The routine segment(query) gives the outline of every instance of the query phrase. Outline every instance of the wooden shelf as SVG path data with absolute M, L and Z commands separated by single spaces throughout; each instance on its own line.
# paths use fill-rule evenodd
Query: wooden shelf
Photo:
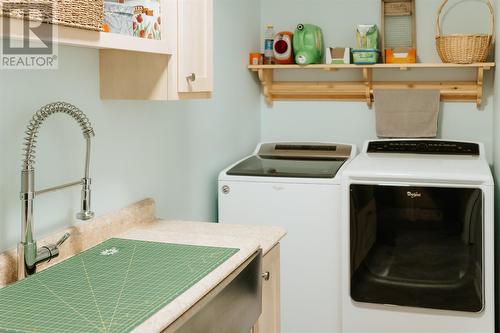
M 373 102 L 373 89 L 440 89 L 442 101 L 475 102 L 479 108 L 482 102 L 483 92 L 484 71 L 494 68 L 496 63 L 457 64 L 436 64 L 428 63 L 406 64 L 344 65 L 329 65 L 323 64 L 302 66 L 298 65 L 252 65 L 247 68 L 258 73 L 267 102 L 270 106 L 276 100 L 332 100 L 365 101 L 370 108 Z M 413 69 L 425 69 L 476 69 L 476 77 L 470 81 L 373 81 L 373 70 L 401 69 L 405 71 Z M 335 71 L 344 69 L 362 71 L 363 81 L 274 81 L 274 70 L 316 70 Z
M 113 49 L 149 53 L 162 54 L 167 55 L 171 54 L 166 40 L 155 40 L 103 32 L 74 28 L 66 26 L 57 25 L 56 29 L 57 33 L 53 41 L 60 45 L 65 45 L 90 48 L 103 49 Z M 24 39 L 23 30 L 23 20 L 19 19 L 0 17 L 0 26 L 4 20 L 9 21 L 10 27 L 9 37 L 16 39 Z M 162 36 L 168 36 L 163 29 Z M 31 36 L 30 40 L 37 40 L 36 37 Z

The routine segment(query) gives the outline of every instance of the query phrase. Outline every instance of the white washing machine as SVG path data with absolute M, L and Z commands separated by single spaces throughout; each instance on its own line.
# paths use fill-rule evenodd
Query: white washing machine
M 494 183 L 482 144 L 433 140 L 380 140 L 366 143 L 360 155 L 353 160 L 343 174 L 342 211 L 342 332 L 363 333 L 402 333 L 406 332 L 423 333 L 466 333 L 494 332 Z
M 281 322 L 282 332 L 289 333 L 336 332 L 340 331 L 340 237 L 340 175 L 356 153 L 356 146 L 333 143 L 263 143 L 258 145 L 254 154 L 232 165 L 219 174 L 219 222 L 225 223 L 284 226 L 288 233 L 281 243 Z

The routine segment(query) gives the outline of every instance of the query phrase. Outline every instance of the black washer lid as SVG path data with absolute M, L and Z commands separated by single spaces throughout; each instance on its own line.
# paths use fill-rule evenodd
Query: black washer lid
M 308 178 L 316 178 L 331 179 L 335 177 L 338 171 L 346 161 L 345 159 L 296 159 L 270 158 L 262 157 L 254 155 L 237 164 L 227 172 L 228 175 L 241 176 L 266 177 Z

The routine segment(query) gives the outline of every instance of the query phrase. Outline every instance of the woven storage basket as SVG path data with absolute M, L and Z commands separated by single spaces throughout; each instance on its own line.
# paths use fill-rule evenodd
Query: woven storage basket
M 25 19 L 24 15 L 29 13 L 28 19 L 31 20 L 54 24 L 58 24 L 73 27 L 91 30 L 102 30 L 102 25 L 104 13 L 104 7 L 103 0 L 30 0 L 26 1 L 16 0 L 0 0 L 2 15 L 17 18 Z
M 441 18 L 443 9 L 449 0 L 444 0 L 438 11 L 436 29 L 436 47 L 441 60 L 445 63 L 450 63 L 467 64 L 486 61 L 491 47 L 494 41 L 495 27 L 495 19 L 493 6 L 490 0 L 487 3 L 489 8 L 491 20 L 491 34 L 461 34 L 441 35 L 442 31 L 441 26 Z

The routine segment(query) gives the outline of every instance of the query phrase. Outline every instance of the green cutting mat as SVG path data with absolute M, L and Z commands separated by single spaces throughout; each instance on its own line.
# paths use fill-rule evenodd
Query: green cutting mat
M 110 239 L 74 257 L 14 284 L 0 290 L 0 332 L 128 332 L 143 322 L 207 275 L 239 250 L 235 249 L 171 244 L 118 239 Z

